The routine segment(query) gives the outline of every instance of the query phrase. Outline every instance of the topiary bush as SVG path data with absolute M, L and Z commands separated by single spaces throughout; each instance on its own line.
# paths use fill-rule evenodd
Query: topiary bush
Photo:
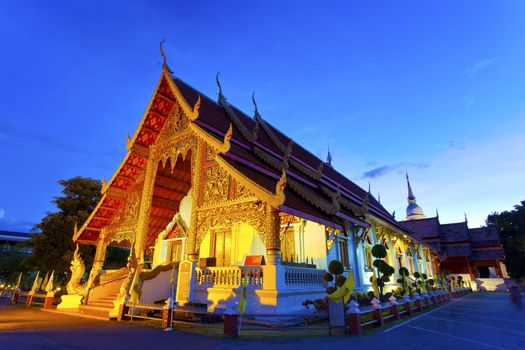
M 387 256 L 387 252 L 386 247 L 380 244 L 377 244 L 373 246 L 371 252 L 373 256 L 379 259 L 383 259 Z
M 344 267 L 342 263 L 340 261 L 336 260 L 332 260 L 329 264 L 328 269 L 328 271 L 332 274 L 336 276 L 340 275 L 344 273 Z
M 380 298 L 383 296 L 383 290 L 385 283 L 390 281 L 390 277 L 395 271 L 395 269 L 383 260 L 387 255 L 387 251 L 384 245 L 380 244 L 375 244 L 372 248 L 371 252 L 373 257 L 376 258 L 373 262 L 373 266 L 377 269 L 378 273 L 378 277 L 376 279 L 379 290 Z M 373 280 L 373 276 L 370 279 L 371 283 Z
M 325 281 L 329 282 L 334 282 L 334 284 L 326 288 L 326 294 L 332 294 L 340 287 L 345 283 L 346 277 L 342 275 L 344 271 L 344 266 L 340 261 L 336 260 L 332 260 L 329 264 L 328 268 L 328 272 L 323 277 Z

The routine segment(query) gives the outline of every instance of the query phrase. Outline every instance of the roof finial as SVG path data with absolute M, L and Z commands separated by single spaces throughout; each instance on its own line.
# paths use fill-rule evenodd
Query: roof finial
M 166 56 L 163 49 L 163 44 L 165 43 L 165 39 L 163 38 L 160 43 L 160 53 L 163 58 L 163 68 L 166 68 L 172 75 L 173 73 L 174 72 L 170 70 L 167 64 L 167 61 Z
M 252 101 L 255 109 L 254 112 L 254 118 L 255 120 L 259 120 L 261 116 L 260 115 L 259 113 L 257 104 L 255 98 L 255 92 L 253 92 L 252 95 Z
M 465 223 L 468 223 L 467 216 L 466 212 L 464 212 L 464 215 Z
M 438 208 L 436 208 L 436 217 L 439 218 L 439 215 Z
M 368 184 L 368 193 L 371 194 L 371 185 L 369 181 Z
M 328 145 L 328 150 L 326 164 L 331 167 L 332 167 L 332 157 L 331 155 L 329 146 Z
M 395 218 L 396 211 L 394 210 L 392 213 L 392 217 Z
M 220 103 L 222 98 L 224 98 L 222 91 L 222 88 L 219 77 L 220 75 L 220 71 L 218 71 L 216 75 L 216 82 L 219 89 L 219 103 Z
M 380 204 L 381 201 L 380 194 L 378 191 L 378 201 Z

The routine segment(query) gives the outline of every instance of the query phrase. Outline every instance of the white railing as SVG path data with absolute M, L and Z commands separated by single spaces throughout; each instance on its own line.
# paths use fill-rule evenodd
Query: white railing
M 288 266 L 284 266 L 284 282 L 286 286 L 299 286 L 303 287 L 307 286 L 314 287 L 323 287 L 325 283 L 323 278 L 326 271 L 321 270 L 306 268 Z
M 248 267 L 240 266 L 229 266 L 227 267 L 196 267 L 196 276 L 195 281 L 196 285 L 200 285 L 210 287 L 216 286 L 237 288 L 242 284 L 246 275 L 248 286 L 262 286 L 263 282 L 262 269 L 258 266 L 246 266 Z

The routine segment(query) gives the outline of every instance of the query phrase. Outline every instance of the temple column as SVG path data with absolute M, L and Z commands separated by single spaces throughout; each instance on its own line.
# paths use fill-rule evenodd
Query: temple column
M 92 268 L 92 271 L 97 271 L 102 270 L 105 260 L 107 245 L 106 239 L 106 235 L 104 231 L 104 229 L 102 229 L 97 242 L 96 250 Z
M 203 153 L 205 152 L 205 145 L 200 141 L 198 141 L 197 146 L 191 153 L 191 181 L 192 185 L 191 189 L 192 193 L 192 207 L 189 227 L 188 230 L 188 236 L 185 243 L 186 257 L 189 261 L 197 262 L 199 257 L 199 248 L 197 245 L 199 232 L 198 231 L 199 221 L 198 212 L 200 197 L 200 190 L 202 186 Z
M 188 236 L 185 243 L 186 247 L 186 259 L 194 262 L 198 261 L 199 255 L 197 244 L 197 226 L 198 222 L 197 211 L 197 206 L 193 206 L 190 221 L 190 225 L 188 231 Z M 193 199 L 194 201 L 197 199 Z
M 279 211 L 274 208 L 268 208 L 264 215 L 264 233 L 266 249 L 266 265 L 262 265 L 262 269 L 264 278 L 263 283 L 263 288 L 255 292 L 259 299 L 261 305 L 270 308 L 270 310 L 276 311 L 279 305 L 278 299 L 280 291 L 284 291 L 286 287 L 284 279 L 284 267 L 281 263 L 281 244 L 279 235 L 280 231 L 280 220 Z
M 266 261 L 267 265 L 281 265 L 281 243 L 279 233 L 280 235 L 280 220 L 279 211 L 273 208 L 272 208 L 266 212 L 265 217 L 265 234 L 266 242 L 267 257 Z
M 145 177 L 139 210 L 138 218 L 135 233 L 135 250 L 138 266 L 142 266 L 144 263 L 144 255 L 146 247 L 147 236 L 149 227 L 151 204 L 158 161 L 156 158 L 150 155 L 146 168 L 146 172 Z

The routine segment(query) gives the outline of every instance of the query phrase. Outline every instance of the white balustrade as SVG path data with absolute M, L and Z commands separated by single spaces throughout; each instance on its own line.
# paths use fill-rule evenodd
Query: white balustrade
M 263 280 L 261 267 L 255 266 L 246 266 L 248 267 L 240 266 L 230 266 L 226 267 L 196 267 L 196 273 L 195 284 L 209 287 L 216 286 L 227 287 L 231 287 L 235 288 L 241 286 L 245 277 L 247 278 L 247 286 L 262 286 Z
M 295 267 L 289 266 L 284 266 L 284 279 L 285 285 L 290 287 L 294 286 L 307 287 L 324 287 L 324 279 L 323 279 L 325 272 L 324 270 L 320 270 L 308 268 Z

